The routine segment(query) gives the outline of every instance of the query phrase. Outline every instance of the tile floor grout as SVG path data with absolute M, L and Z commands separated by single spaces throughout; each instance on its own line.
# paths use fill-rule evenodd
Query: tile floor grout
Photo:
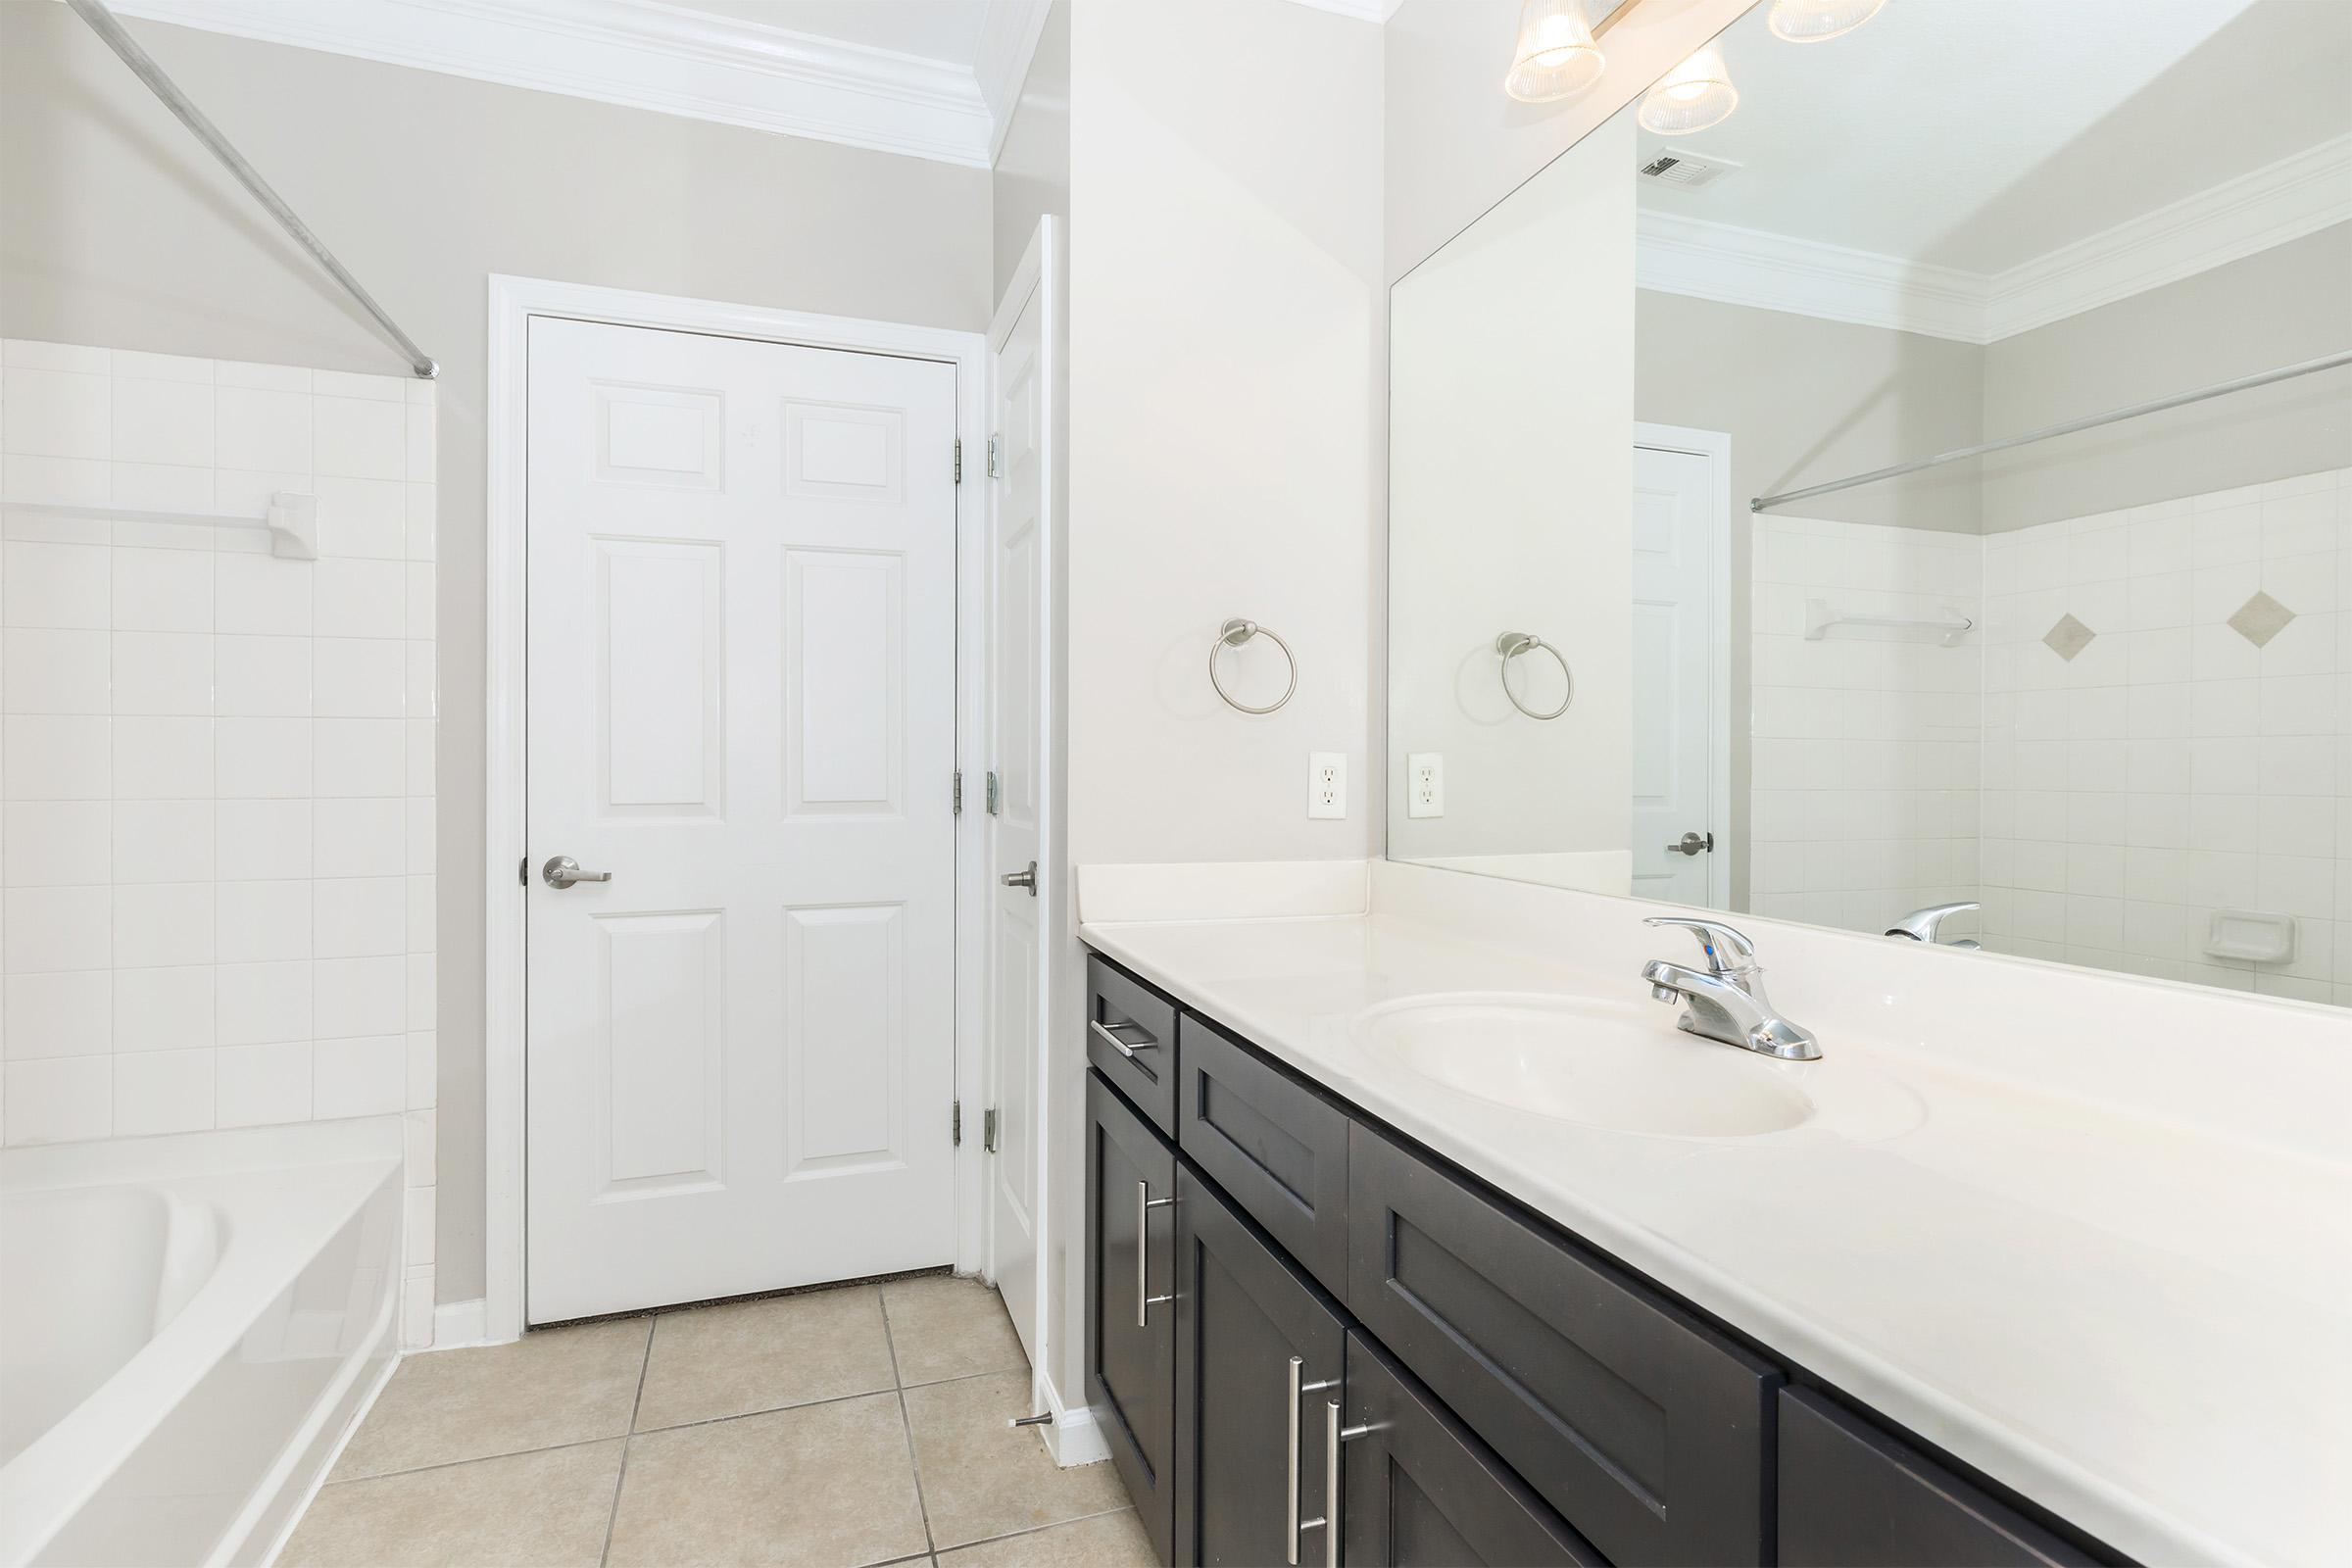
M 405 1494 L 399 1492 L 385 1493 L 354 1483 L 406 1481 L 428 1487 L 446 1487 L 452 1483 L 420 1480 L 437 1472 L 465 1470 L 492 1462 L 540 1458 L 546 1463 L 559 1463 L 578 1474 L 586 1461 L 583 1456 L 556 1462 L 543 1456 L 618 1442 L 620 1447 L 607 1499 L 607 1515 L 597 1556 L 577 1559 L 598 1568 L 610 1568 L 621 1508 L 631 1506 L 633 1519 L 639 1506 L 626 1504 L 626 1479 L 636 1457 L 633 1451 L 637 1439 L 687 1434 L 700 1427 L 721 1427 L 762 1418 L 773 1420 L 830 1405 L 872 1399 L 886 1393 L 895 1396 L 901 1420 L 901 1439 L 925 1544 L 909 1555 L 875 1560 L 868 1568 L 928 1564 L 938 1568 L 943 1556 L 1074 1526 L 1089 1525 L 1098 1533 L 1106 1527 L 1102 1523 L 1132 1512 L 1120 1497 L 1118 1506 L 1102 1506 L 1112 1497 L 1068 1495 L 1059 1506 L 1097 1504 L 1093 1509 L 1036 1524 L 1018 1524 L 1018 1514 L 1005 1518 L 1002 1509 L 983 1508 L 978 1516 L 966 1518 L 970 1499 L 958 1500 L 952 1484 L 938 1504 L 946 1508 L 959 1531 L 996 1524 L 997 1532 L 942 1546 L 932 1512 L 934 1503 L 927 1486 L 923 1456 L 913 1430 L 910 1391 L 935 1390 L 943 1396 L 926 1404 L 926 1433 L 944 1410 L 956 1409 L 957 1433 L 969 1426 L 972 1436 L 955 1438 L 954 1443 L 968 1443 L 982 1428 L 996 1426 L 1003 1416 L 994 1410 L 996 1396 L 952 1392 L 959 1385 L 986 1383 L 991 1380 L 1016 1381 L 1029 1366 L 1015 1346 L 998 1347 L 998 1353 L 1008 1354 L 1011 1364 L 991 1370 L 967 1371 L 909 1383 L 896 1342 L 902 1330 L 917 1336 L 909 1350 L 940 1365 L 931 1337 L 942 1331 L 935 1320 L 942 1306 L 928 1295 L 909 1294 L 894 1312 L 886 1282 L 858 1283 L 873 1292 L 872 1300 L 883 1334 L 887 1383 L 881 1386 L 670 1424 L 641 1429 L 646 1395 L 660 1382 L 652 1376 L 651 1354 L 664 1318 L 707 1311 L 707 1304 L 645 1312 L 638 1369 L 623 1431 L 612 1435 L 586 1437 L 379 1471 L 373 1474 L 332 1479 L 320 1494 L 342 1493 L 350 1500 L 340 1511 L 341 1519 L 367 1518 L 367 1510 L 395 1506 L 387 1499 Z M 579 1478 L 589 1485 L 578 1494 L 579 1502 L 593 1509 L 593 1468 Z M 510 1433 L 508 1441 L 557 1435 L 543 1426 L 537 1431 L 519 1429 Z M 397 1445 L 384 1449 L 384 1458 L 421 1456 L 413 1446 L 405 1455 Z M 712 1438 L 709 1441 L 724 1445 L 760 1441 L 749 1437 Z M 962 1364 L 969 1366 L 984 1358 L 966 1351 L 958 1353 Z M 1000 1438 L 980 1440 L 1000 1451 L 1006 1450 Z M 759 1390 L 771 1398 L 787 1391 L 779 1387 Z M 1130 1533 L 1113 1524 L 1107 1526 L 1122 1542 Z M 625 1376 L 625 1359 L 611 1368 L 611 1372 Z M 675 1484 L 673 1479 L 657 1483 L 657 1493 Z M 885 1465 L 884 1449 L 877 1449 L 873 1461 Z M 955 1465 L 951 1464 L 944 1484 L 954 1482 Z M 593 1529 L 592 1512 L 578 1523 Z M 625 1355 L 625 1341 L 612 1348 Z M 913 1313 L 904 1325 L 897 1320 L 905 1313 Z M 700 1355 L 708 1352 L 698 1349 L 678 1353 Z M 664 1371 L 664 1378 L 675 1378 L 675 1369 Z M 652 1463 L 655 1450 L 650 1448 L 645 1462 Z M 361 1502 L 372 1493 L 377 1501 Z M 1008 1387 L 1003 1392 L 1008 1398 L 1015 1391 Z M 665 1400 L 657 1398 L 658 1414 Z M 843 1416 L 847 1419 L 866 1420 L 871 1418 Z M 932 1454 L 935 1465 L 942 1456 Z M 874 1436 L 888 1442 L 881 1432 Z
M 660 1313 L 648 1325 L 645 1348 L 626 1433 L 623 1437 L 619 1463 L 617 1467 L 604 1540 L 599 1556 L 599 1568 L 607 1568 L 627 1470 L 632 1438 L 635 1434 L 656 1333 L 659 1327 Z
M 936 1563 L 937 1545 L 923 1490 L 920 1459 L 911 1431 L 911 1421 L 906 1398 L 906 1387 L 896 1351 L 895 1337 L 891 1325 L 887 1295 L 877 1290 L 877 1304 L 882 1320 L 886 1348 L 890 1360 L 894 1385 L 917 1505 L 918 1516 L 922 1522 L 929 1557 Z
M 338 1486 L 432 1471 L 496 1459 L 597 1445 L 745 1420 L 795 1410 L 812 1409 L 825 1405 L 1008 1375 L 1029 1370 L 1025 1365 L 989 1372 L 963 1374 L 912 1384 L 899 1384 L 758 1409 L 642 1429 L 632 1426 L 627 1430 L 606 1436 L 509 1450 L 327 1481 L 322 1484 Z M 644 1374 L 641 1368 L 640 1398 Z

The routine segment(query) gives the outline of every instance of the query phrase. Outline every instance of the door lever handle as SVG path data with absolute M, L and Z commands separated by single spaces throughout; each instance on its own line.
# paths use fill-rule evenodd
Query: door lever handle
M 1036 882 L 1037 862 L 1032 860 L 1024 871 L 1004 873 L 1000 877 L 1001 884 L 1005 887 L 1026 889 L 1033 899 L 1037 895 Z
M 568 856 L 556 856 L 545 861 L 542 870 L 543 879 L 550 887 L 562 890 L 582 882 L 606 883 L 612 879 L 611 872 L 584 872 L 576 860 Z

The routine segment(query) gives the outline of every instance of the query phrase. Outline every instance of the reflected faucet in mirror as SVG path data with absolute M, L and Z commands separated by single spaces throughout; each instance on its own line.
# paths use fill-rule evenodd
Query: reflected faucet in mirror
M 1664 960 L 1650 960 L 1641 972 L 1657 1001 L 1686 1004 L 1677 1026 L 1689 1033 L 1785 1060 L 1815 1060 L 1822 1054 L 1815 1035 L 1779 1014 L 1765 992 L 1753 946 L 1745 935 L 1728 924 L 1697 918 L 1661 916 L 1644 918 L 1647 925 L 1679 927 L 1690 931 L 1700 945 L 1708 968 L 1702 972 Z
M 1887 936 L 1974 951 L 1981 949 L 1981 944 L 1973 940 L 1959 938 L 1945 943 L 1937 934 L 1942 922 L 1952 915 L 1978 909 L 1980 905 L 1972 900 L 1941 904 L 1915 910 L 1894 922 L 1884 932 Z

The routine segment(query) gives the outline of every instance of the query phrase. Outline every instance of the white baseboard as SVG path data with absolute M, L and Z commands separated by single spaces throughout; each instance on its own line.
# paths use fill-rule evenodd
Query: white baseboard
M 486 1300 L 478 1298 L 466 1300 L 439 1303 L 434 1309 L 431 1350 L 477 1346 L 487 1343 Z
M 1049 1376 L 1039 1380 L 1042 1394 L 1055 1420 L 1042 1429 L 1046 1445 L 1059 1466 L 1068 1467 L 1101 1461 L 1109 1457 L 1107 1443 L 1090 1407 L 1083 1404 L 1072 1406 L 1065 1404 L 1058 1390 Z

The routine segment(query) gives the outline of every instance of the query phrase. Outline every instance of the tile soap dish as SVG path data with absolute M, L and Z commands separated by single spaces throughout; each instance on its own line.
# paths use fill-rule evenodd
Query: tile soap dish
M 2251 911 L 2224 909 L 2212 913 L 2204 951 L 2207 956 L 2258 962 L 2286 962 L 2295 956 L 2296 921 L 2293 916 Z

